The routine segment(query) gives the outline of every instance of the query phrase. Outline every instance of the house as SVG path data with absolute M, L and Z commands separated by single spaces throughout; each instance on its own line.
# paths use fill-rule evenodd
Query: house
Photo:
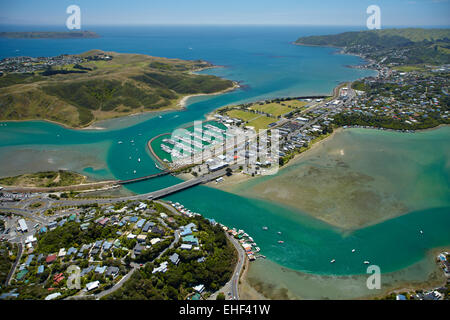
M 155 226 L 153 226 L 151 230 L 151 233 L 159 234 L 159 235 L 163 236 L 165 232 L 157 227 Z
M 59 250 L 58 257 L 64 257 L 66 254 L 65 248 L 62 248 Z
M 90 266 L 86 268 L 85 268 L 81 271 L 80 276 L 83 276 L 87 274 L 95 269 L 95 266 Z
M 202 284 L 200 284 L 192 288 L 194 289 L 194 290 L 201 294 L 204 290 L 205 288 L 206 287 Z
M 136 216 L 134 216 L 130 218 L 129 221 L 130 223 L 134 223 L 138 221 L 138 217 Z
M 135 228 L 139 228 L 139 229 L 143 227 L 143 226 L 146 221 L 146 219 L 141 219 L 136 223 Z
M 180 249 L 185 250 L 190 250 L 192 249 L 192 245 L 188 244 L 182 244 L 180 247 Z
M 153 222 L 149 221 L 143 226 L 142 231 L 144 232 L 148 232 L 150 228 L 152 228 L 155 224 Z
M 105 275 L 108 276 L 112 276 L 114 279 L 118 274 L 120 269 L 119 268 L 114 266 L 111 266 L 107 268 Z
M 27 267 L 28 266 L 31 264 L 31 263 L 34 257 L 34 254 L 30 254 L 32 255 L 29 255 L 25 263 Z
M 145 242 L 145 241 L 147 237 L 147 235 L 142 234 L 137 236 L 137 241 L 140 243 Z
M 141 254 L 143 249 L 145 248 L 139 244 L 136 244 L 134 248 L 133 247 L 133 251 L 134 255 L 139 255 Z
M 201 263 L 205 261 L 205 257 L 201 257 L 196 260 L 198 263 Z
M 191 235 L 187 235 L 189 236 L 182 237 L 182 242 L 194 245 L 198 245 L 199 244 L 198 240 L 195 236 Z
M 181 235 L 182 237 L 185 236 L 190 235 L 192 234 L 192 230 L 189 228 L 185 227 L 181 227 L 180 237 Z
M 153 269 L 152 274 L 159 272 L 165 273 L 167 270 L 168 262 L 166 261 L 162 263 L 161 263 L 159 267 Z
M 16 277 L 17 280 L 19 281 L 23 279 L 28 272 L 28 270 L 26 269 L 22 269 L 24 270 L 19 271 Z
M 103 274 L 106 270 L 107 268 L 107 266 L 102 266 L 104 267 L 97 266 L 95 269 L 95 273 Z
M 169 260 L 175 265 L 177 265 L 179 262 L 180 261 L 179 256 L 177 253 L 172 254 L 170 257 L 169 255 Z
M 32 235 L 30 235 L 26 238 L 25 243 L 26 244 L 30 244 L 28 243 L 35 244 L 37 242 L 37 238 Z
M 166 219 L 168 216 L 166 213 L 162 212 L 161 211 L 160 216 L 161 218 Z
M 67 254 L 67 255 L 76 254 L 78 250 L 76 248 L 72 247 L 68 249 Z
M 99 240 L 94 243 L 94 248 L 100 249 L 102 245 L 103 241 L 104 240 Z
M 45 300 L 52 300 L 62 295 L 61 294 L 60 292 L 56 292 L 58 293 L 53 293 L 45 297 Z
M 48 255 L 46 259 L 47 264 L 48 263 L 51 263 L 55 261 L 57 257 L 56 254 L 50 254 L 52 255 Z
M 42 274 L 44 271 L 44 265 L 40 265 L 37 270 L 37 274 Z
M 90 224 L 91 223 L 88 222 L 81 224 L 80 227 L 82 231 L 83 231 L 87 230 Z
M 110 249 L 112 246 L 112 242 L 105 241 L 103 244 L 103 250 L 110 250 Z
M 161 239 L 159 238 L 154 238 L 150 240 L 151 245 L 153 245 L 161 241 Z
M 98 280 L 96 281 L 91 282 L 87 284 L 86 283 L 86 287 L 87 291 L 90 291 L 98 288 L 100 283 Z

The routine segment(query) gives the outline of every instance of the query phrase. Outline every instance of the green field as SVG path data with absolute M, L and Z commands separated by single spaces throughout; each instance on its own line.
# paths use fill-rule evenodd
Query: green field
M 427 70 L 424 66 L 420 65 L 407 65 L 403 66 L 397 66 L 392 69 L 394 69 L 403 72 L 420 71 L 425 71 Z
M 285 105 L 283 105 L 279 103 L 269 103 L 267 104 L 262 104 L 264 105 L 256 104 L 252 105 L 250 109 L 261 111 L 272 115 L 276 117 L 290 112 L 294 110 Z
M 249 121 L 260 116 L 260 115 L 250 112 L 242 110 L 233 109 L 225 113 L 230 117 L 233 118 L 237 118 L 242 120 L 245 121 Z
M 269 124 L 270 124 L 277 121 L 277 119 L 275 118 L 265 116 L 261 116 L 257 118 L 251 121 L 250 121 L 245 125 L 250 126 L 251 126 L 255 128 L 255 130 L 263 129 L 267 129 Z

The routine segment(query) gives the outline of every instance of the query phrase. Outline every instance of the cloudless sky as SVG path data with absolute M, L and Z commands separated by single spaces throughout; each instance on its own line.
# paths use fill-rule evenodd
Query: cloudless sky
M 0 24 L 35 25 L 64 25 L 67 18 L 66 8 L 73 3 L 81 8 L 81 19 L 82 25 L 136 25 L 159 24 L 252 24 L 275 25 L 347 25 L 365 26 L 367 18 L 366 9 L 369 5 L 378 5 L 381 9 L 381 24 L 387 26 L 450 26 L 450 0 L 223 0 L 69 0 L 0 0 Z

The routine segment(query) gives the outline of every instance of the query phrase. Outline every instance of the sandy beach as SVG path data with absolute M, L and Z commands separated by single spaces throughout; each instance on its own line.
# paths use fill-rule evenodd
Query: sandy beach
M 201 96 L 211 96 L 218 95 L 229 92 L 235 90 L 240 87 L 239 83 L 235 82 L 233 82 L 233 86 L 224 90 L 218 92 L 205 94 L 205 93 L 189 95 L 185 96 L 178 102 L 177 106 L 178 106 L 181 108 L 185 108 L 189 99 L 189 98 Z

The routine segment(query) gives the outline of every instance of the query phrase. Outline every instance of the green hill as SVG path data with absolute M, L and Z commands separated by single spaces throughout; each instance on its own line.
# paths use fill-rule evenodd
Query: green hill
M 108 53 L 96 50 L 79 55 L 84 61 L 75 65 L 64 65 L 49 69 L 28 73 L 7 73 L 0 77 L 0 120 L 13 120 L 44 119 L 58 122 L 73 127 L 84 127 L 95 121 L 141 112 L 176 108 L 178 102 L 184 95 L 217 92 L 233 87 L 232 81 L 222 79 L 215 76 L 193 74 L 192 71 L 212 66 L 208 63 L 201 61 L 187 61 L 153 57 L 145 55 Z
M 344 48 L 346 52 L 360 54 L 376 60 L 380 58 L 387 57 L 387 62 L 399 64 L 418 64 L 425 63 L 437 65 L 450 63 L 450 29 L 433 29 L 407 28 L 403 29 L 370 30 L 357 32 L 347 32 L 334 35 L 300 37 L 294 44 L 307 45 L 330 46 Z

